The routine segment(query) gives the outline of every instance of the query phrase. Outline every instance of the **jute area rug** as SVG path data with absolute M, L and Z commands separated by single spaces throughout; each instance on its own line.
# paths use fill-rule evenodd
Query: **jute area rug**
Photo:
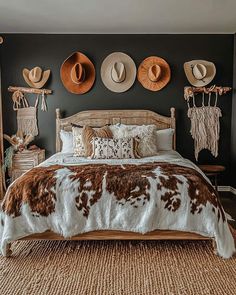
M 236 295 L 236 258 L 225 260 L 214 255 L 211 242 L 207 241 L 172 242 L 162 241 L 133 242 L 92 241 L 88 242 L 66 241 L 21 241 L 13 243 L 13 256 L 9 259 L 0 256 L 0 295 L 35 294 L 60 294 L 65 295 L 69 294 L 90 295 L 159 295 L 196 294 L 200 295 L 207 294 L 217 294 Z

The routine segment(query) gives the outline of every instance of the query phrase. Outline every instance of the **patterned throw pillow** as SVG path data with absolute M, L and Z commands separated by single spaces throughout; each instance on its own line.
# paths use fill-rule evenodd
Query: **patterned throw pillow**
M 156 155 L 158 151 L 157 148 L 157 139 L 156 135 L 157 127 L 156 125 L 133 125 L 117 124 L 119 125 L 114 125 L 110 127 L 113 133 L 113 137 L 115 138 L 134 137 L 138 136 L 140 138 L 139 149 L 139 153 L 141 157 L 145 157 L 152 156 Z
M 110 138 L 114 137 L 109 127 L 107 126 L 106 126 L 99 128 L 93 128 L 87 125 L 83 127 L 82 132 L 82 142 L 84 146 L 85 150 L 85 156 L 88 157 L 92 155 L 93 148 L 92 145 L 92 141 L 93 137 Z
M 82 128 L 80 127 L 72 127 L 73 141 L 73 148 L 74 156 L 80 157 L 84 157 L 85 155 L 85 148 L 82 141 Z
M 91 158 L 100 159 L 123 159 L 136 158 L 140 158 L 138 151 L 139 139 L 137 138 L 127 138 L 113 139 L 107 138 L 93 137 L 92 142 L 92 151 Z

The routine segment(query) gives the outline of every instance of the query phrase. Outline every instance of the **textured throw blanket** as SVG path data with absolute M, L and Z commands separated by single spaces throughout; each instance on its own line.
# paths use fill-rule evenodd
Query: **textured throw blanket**
M 144 233 L 157 229 L 186 231 L 198 233 L 204 236 L 215 238 L 218 254 L 225 258 L 231 257 L 235 250 L 234 240 L 229 228 L 226 215 L 218 199 L 216 191 L 200 173 L 191 168 L 165 162 L 155 162 L 149 163 L 116 165 L 100 164 L 78 165 L 74 166 L 54 165 L 47 167 L 38 167 L 34 168 L 17 179 L 9 188 L 3 201 L 0 216 L 0 239 L 2 255 L 6 255 L 6 243 L 34 233 L 39 233 L 50 230 L 65 237 L 70 237 L 85 232 L 96 230 L 123 230 Z

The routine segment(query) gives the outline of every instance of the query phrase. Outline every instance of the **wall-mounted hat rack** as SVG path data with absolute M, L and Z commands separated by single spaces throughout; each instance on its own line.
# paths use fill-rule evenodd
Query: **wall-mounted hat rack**
M 184 87 L 184 96 L 185 100 L 189 100 L 190 98 L 194 96 L 194 94 L 202 93 L 206 94 L 215 93 L 221 95 L 225 94 L 233 89 L 230 87 L 225 87 L 213 85 L 214 86 L 208 87 L 196 87 L 188 86 Z
M 25 87 L 21 87 L 9 86 L 8 89 L 9 92 L 12 92 L 19 91 L 23 93 L 43 94 L 48 95 L 48 94 L 52 94 L 52 90 L 46 89 L 29 88 Z

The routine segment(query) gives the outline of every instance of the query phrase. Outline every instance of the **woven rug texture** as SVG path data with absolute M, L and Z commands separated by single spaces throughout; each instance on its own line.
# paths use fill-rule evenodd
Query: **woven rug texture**
M 18 295 L 29 294 L 46 295 L 55 294 L 65 295 L 69 294 L 90 295 L 187 295 L 197 294 L 201 295 L 208 294 L 217 295 L 221 294 L 230 295 L 236 295 L 236 257 L 226 260 L 222 259 L 214 254 L 212 245 L 210 241 L 150 241 L 143 242 L 135 241 L 51 241 L 19 241 L 12 243 L 13 254 L 11 258 L 0 257 L 0 295 Z

